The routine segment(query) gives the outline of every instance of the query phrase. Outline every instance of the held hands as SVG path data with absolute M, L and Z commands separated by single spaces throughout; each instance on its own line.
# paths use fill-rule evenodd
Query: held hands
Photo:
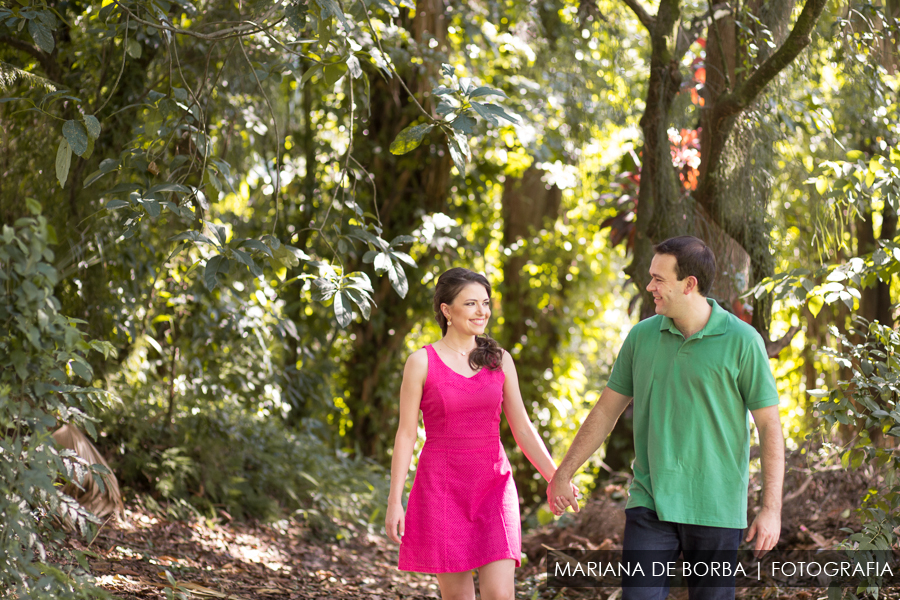
M 774 509 L 770 509 L 763 507 L 759 513 L 753 521 L 746 534 L 745 541 L 749 542 L 756 538 L 756 543 L 754 549 L 754 556 L 758 559 L 774 548 L 780 538 L 781 520 L 780 510 Z
M 401 503 L 397 503 L 388 505 L 385 521 L 385 530 L 389 539 L 397 543 L 401 543 L 401 539 L 405 531 L 405 512 Z
M 571 507 L 576 513 L 580 510 L 577 498 L 580 494 L 576 486 L 572 483 L 570 479 L 554 476 L 548 485 L 547 494 L 548 503 L 552 512 L 555 516 L 559 516 L 565 512 L 567 507 Z

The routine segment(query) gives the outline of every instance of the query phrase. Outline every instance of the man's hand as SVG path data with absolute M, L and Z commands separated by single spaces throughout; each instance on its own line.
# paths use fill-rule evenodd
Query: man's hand
M 780 510 L 768 509 L 764 507 L 753 521 L 746 534 L 745 541 L 749 542 L 756 538 L 756 542 L 754 550 L 754 556 L 758 559 L 774 548 L 780 538 L 781 519 Z
M 577 490 L 570 478 L 560 477 L 558 471 L 548 484 L 547 497 L 550 508 L 554 515 L 559 516 L 564 513 L 567 507 L 571 507 L 576 513 L 580 510 L 576 496 Z

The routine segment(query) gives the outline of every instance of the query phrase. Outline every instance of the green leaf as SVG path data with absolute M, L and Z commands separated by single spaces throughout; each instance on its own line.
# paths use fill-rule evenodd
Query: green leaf
M 136 40 L 132 38 L 127 41 L 126 48 L 126 53 L 133 58 L 136 59 L 140 58 L 142 53 L 142 47 L 140 43 Z
M 86 177 L 83 187 L 85 188 L 89 186 L 107 174 L 100 170 L 97 170 Z
M 843 596 L 843 592 L 840 586 L 833 585 L 828 588 L 827 593 L 827 600 L 841 600 Z
M 62 130 L 63 135 L 69 143 L 73 152 L 81 157 L 88 149 L 88 140 L 87 131 L 83 123 L 72 120 L 69 120 L 64 123 Z
M 352 300 L 346 291 L 341 291 L 334 295 L 334 311 L 338 324 L 342 327 L 347 327 L 350 323 L 352 319 L 352 311 L 351 304 Z
M 365 320 L 369 320 L 371 316 L 371 305 L 370 300 L 365 294 L 365 293 L 355 288 L 349 287 L 345 289 L 345 293 L 350 297 L 360 310 L 361 313 Z
M 174 192 L 187 194 L 191 192 L 191 189 L 181 184 L 173 183 L 164 183 L 152 187 L 147 191 L 146 195 L 161 192 Z
M 107 203 L 106 208 L 109 210 L 113 210 L 131 205 L 127 201 L 115 199 L 117 200 L 112 200 Z
M 417 265 L 413 259 L 407 254 L 403 252 L 395 251 L 391 251 L 391 256 L 397 261 L 404 262 L 409 266 L 415 268 Z
M 243 241 L 240 245 L 242 247 L 248 247 L 262 252 L 266 254 L 270 257 L 274 257 L 274 256 L 271 250 L 267 245 L 260 241 L 255 239 L 248 239 Z
M 519 121 L 519 117 L 506 112 L 500 106 L 490 103 L 485 103 L 471 102 L 473 109 L 483 118 L 487 120 L 494 125 L 498 125 L 501 118 L 515 124 Z
M 391 269 L 392 263 L 390 255 L 386 252 L 382 252 L 377 254 L 374 258 L 374 267 L 376 272 L 380 274 L 387 271 Z
M 448 145 L 451 157 L 457 169 L 461 175 L 465 175 L 466 159 L 462 149 L 454 137 L 448 137 Z
M 206 286 L 210 291 L 214 289 L 218 282 L 218 275 L 221 273 L 226 273 L 230 265 L 229 259 L 222 255 L 216 255 L 208 260 L 204 272 L 204 281 Z
M 348 67 L 346 63 L 330 64 L 324 68 L 325 81 L 326 85 L 331 86 L 335 85 L 347 71 Z
M 61 187 L 64 187 L 67 179 L 71 164 L 72 150 L 67 140 L 65 138 L 61 140 L 56 159 L 56 175 Z
M 88 382 L 91 382 L 92 370 L 90 366 L 85 363 L 78 360 L 74 360 L 69 364 L 72 368 L 76 375 Z
M 145 198 L 140 201 L 141 204 L 152 218 L 155 218 L 159 216 L 161 212 L 161 208 L 159 202 L 155 200 Z
M 477 122 L 476 119 L 466 114 L 462 114 L 448 124 L 455 130 L 470 135 L 474 134 L 474 128 Z
M 316 64 L 316 65 L 306 70 L 299 82 L 298 87 L 302 88 L 304 84 L 317 74 L 322 72 L 324 68 L 322 64 Z
M 473 98 L 492 95 L 500 96 L 506 98 L 507 96 L 503 91 L 496 89 L 484 86 L 475 89 L 471 91 L 468 95 L 469 98 Z
M 99 170 L 104 173 L 107 173 L 118 169 L 120 162 L 119 160 L 109 158 L 102 161 L 99 166 Z
M 349 69 L 352 78 L 357 79 L 363 74 L 362 69 L 358 58 L 354 55 L 350 55 L 347 60 L 346 63 Z
M 262 269 L 257 264 L 248 253 L 238 249 L 232 249 L 233 255 L 237 261 L 247 266 L 254 277 L 260 277 L 263 273 Z
M 405 273 L 399 262 L 392 261 L 392 266 L 388 270 L 389 279 L 392 285 L 392 286 L 401 298 L 405 298 L 408 292 L 408 281 Z
M 416 240 L 416 238 L 410 235 L 399 235 L 393 239 L 390 243 L 391 248 L 398 245 L 410 243 L 414 243 Z
M 48 54 L 53 52 L 55 46 L 55 42 L 51 31 L 43 24 L 33 19 L 28 21 L 28 29 L 36 45 L 43 51 Z
M 213 231 L 220 244 L 224 246 L 227 242 L 227 232 L 225 227 L 213 223 L 209 223 L 210 227 Z
M 321 277 L 314 280 L 313 283 L 316 288 L 312 295 L 314 301 L 324 302 L 331 298 L 337 290 L 336 284 L 332 281 L 323 277 Z
M 96 140 L 99 136 L 101 132 L 101 126 L 99 120 L 95 116 L 91 115 L 84 115 L 84 121 L 88 134 L 92 139 Z
M 445 101 L 441 101 L 436 109 L 438 115 L 445 116 L 454 112 L 457 107 Z
M 403 155 L 418 147 L 421 143 L 425 135 L 433 129 L 434 124 L 420 124 L 422 125 L 409 126 L 400 132 L 390 146 L 391 153 L 397 155 Z
M 322 12 L 322 16 L 331 16 L 335 18 L 340 22 L 344 29 L 344 30 L 349 32 L 350 28 L 340 4 L 337 0 L 314 0 L 315 4 L 319 6 Z

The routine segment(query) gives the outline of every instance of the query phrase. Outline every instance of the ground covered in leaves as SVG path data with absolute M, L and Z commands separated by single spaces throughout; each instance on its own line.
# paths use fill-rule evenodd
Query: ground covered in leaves
M 102 587 L 121 598 L 148 600 L 167 598 L 167 588 L 193 598 L 293 600 L 321 599 L 408 600 L 440 597 L 434 576 L 400 572 L 395 569 L 397 547 L 383 536 L 368 532 L 348 535 L 345 527 L 340 537 L 318 535 L 291 521 L 263 524 L 204 519 L 173 521 L 132 506 L 118 522 L 108 522 L 89 545 L 72 538 L 69 544 L 92 552 L 91 569 Z M 578 515 L 571 514 L 526 534 L 523 540 L 524 565 L 517 573 L 517 598 L 537 600 L 587 598 L 614 600 L 621 594 L 617 589 L 559 589 L 546 587 L 546 552 L 550 551 L 621 549 L 626 481 L 618 481 L 596 491 Z M 852 473 L 810 464 L 808 457 L 792 456 L 787 477 L 781 548 L 799 550 L 834 547 L 845 534 L 839 531 L 841 527 L 857 527 L 853 510 L 867 486 L 867 473 Z M 738 590 L 739 599 L 816 599 L 825 597 L 825 589 L 770 588 Z M 669 598 L 687 599 L 687 590 L 674 589 Z M 751 485 L 751 506 L 759 486 L 754 480 Z M 899 598 L 900 594 L 893 590 L 881 598 Z

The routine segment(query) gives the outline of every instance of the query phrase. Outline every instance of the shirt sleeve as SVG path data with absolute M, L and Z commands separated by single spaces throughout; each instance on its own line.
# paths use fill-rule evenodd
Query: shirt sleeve
M 754 410 L 771 406 L 778 405 L 780 401 L 762 337 L 755 331 L 752 340 L 748 340 L 738 377 L 738 388 L 748 410 Z
M 616 392 L 629 397 L 634 396 L 633 383 L 633 363 L 634 329 L 631 330 L 620 350 L 608 381 L 607 386 Z

